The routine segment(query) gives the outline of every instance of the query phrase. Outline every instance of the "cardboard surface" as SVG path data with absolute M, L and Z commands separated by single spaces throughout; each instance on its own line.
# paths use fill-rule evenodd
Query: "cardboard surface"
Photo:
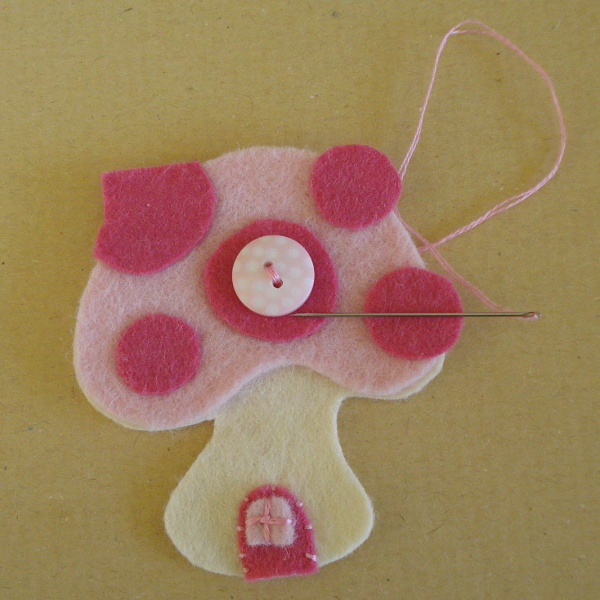
M 0 6 L 0 214 L 0 533 L 0 598 L 264 599 L 275 598 L 586 599 L 600 597 L 600 446 L 598 406 L 598 166 L 599 154 L 598 72 L 599 6 L 595 1 L 324 2 L 94 1 L 40 3 L 24 0 Z M 497 319 L 469 322 L 439 377 L 408 403 L 348 400 L 340 414 L 340 438 L 348 460 L 374 502 L 377 523 L 369 540 L 353 554 L 310 577 L 250 584 L 193 568 L 171 545 L 163 529 L 162 512 L 170 493 L 211 436 L 210 422 L 181 431 L 151 434 L 123 429 L 92 409 L 79 390 L 73 373 L 71 345 L 77 304 L 93 264 L 91 250 L 102 216 L 99 174 L 103 171 L 211 158 L 236 148 L 262 144 L 305 147 L 320 151 L 339 143 L 366 143 L 383 150 L 399 165 L 412 137 L 438 42 L 446 30 L 465 18 L 480 18 L 518 44 L 551 74 L 564 110 L 569 136 L 567 153 L 558 177 L 526 203 L 444 246 L 449 261 L 494 299 L 521 310 L 540 310 L 545 316 L 534 324 Z M 460 36 L 448 45 L 420 145 L 408 172 L 401 206 L 405 219 L 434 241 L 509 195 L 529 187 L 550 168 L 559 142 L 551 105 L 543 85 L 531 69 L 489 38 Z M 464 292 L 466 308 L 482 308 Z

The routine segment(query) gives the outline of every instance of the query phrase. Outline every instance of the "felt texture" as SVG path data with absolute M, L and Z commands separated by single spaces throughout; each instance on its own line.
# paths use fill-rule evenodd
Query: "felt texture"
M 243 304 L 235 292 L 231 275 L 234 263 L 241 250 L 250 242 L 263 236 L 278 235 L 290 238 L 301 244 L 309 254 L 314 266 L 315 276 L 313 288 L 306 302 L 299 308 L 297 312 L 329 312 L 335 308 L 338 284 L 336 272 L 330 257 L 320 242 L 306 227 L 292 222 L 270 219 L 263 219 L 254 222 L 237 232 L 222 243 L 208 260 L 204 275 L 204 285 L 209 302 L 217 314 L 227 323 L 240 332 L 259 339 L 277 342 L 285 342 L 305 337 L 319 329 L 325 322 L 325 318 L 297 318 L 288 316 L 270 317 L 257 314 Z
M 125 330 L 119 340 L 116 351 L 117 372 L 131 389 L 141 394 L 167 394 L 179 388 L 189 381 L 197 373 L 201 357 L 201 345 L 197 331 L 183 320 L 162 313 L 147 315 L 135 321 Z
M 94 268 L 80 303 L 74 342 L 75 367 L 81 387 L 92 404 L 115 421 L 132 428 L 158 430 L 184 426 L 214 417 L 219 408 L 246 384 L 259 375 L 283 366 L 296 364 L 311 368 L 351 390 L 354 395 L 370 397 L 399 394 L 436 367 L 435 359 L 409 360 L 392 356 L 373 342 L 363 319 L 331 319 L 310 336 L 283 344 L 275 344 L 240 333 L 218 316 L 210 304 L 201 279 L 208 261 L 223 242 L 253 222 L 268 219 L 302 224 L 319 240 L 335 266 L 339 283 L 336 310 L 352 312 L 362 311 L 368 291 L 383 275 L 403 266 L 424 266 L 420 256 L 394 210 L 381 220 L 365 228 L 354 230 L 332 226 L 319 212 L 311 195 L 309 182 L 317 157 L 315 153 L 306 150 L 259 147 L 230 153 L 208 162 L 203 166 L 214 187 L 216 199 L 213 221 L 208 236 L 183 259 L 160 271 L 141 276 L 128 275 L 100 263 Z M 118 375 L 115 367 L 114 350 L 125 326 L 143 315 L 157 311 L 181 318 L 203 334 L 202 374 L 171 394 L 144 396 L 132 391 Z
M 375 149 L 364 145 L 347 145 L 332 147 L 317 159 L 311 175 L 311 190 L 316 203 L 322 215 L 333 225 L 353 229 L 362 228 L 377 222 L 391 212 L 396 204 L 401 193 L 402 185 L 399 174 L 387 156 Z
M 99 231 L 94 252 L 94 256 L 116 270 L 133 274 L 151 273 L 164 268 L 185 256 L 202 238 L 210 226 L 214 203 L 214 192 L 211 182 L 202 166 L 197 162 L 170 165 L 109 172 L 103 175 L 104 212 L 105 222 Z
M 207 570 L 227 575 L 244 575 L 238 551 L 237 528 L 240 503 L 249 490 L 270 483 L 292 490 L 303 503 L 303 508 L 312 524 L 319 566 L 323 566 L 352 552 L 368 537 L 373 525 L 373 510 L 369 498 L 344 458 L 337 434 L 337 414 L 342 401 L 353 393 L 310 369 L 298 367 L 286 367 L 259 378 L 234 397 L 216 416 L 212 438 L 173 492 L 165 512 L 165 524 L 168 535 L 181 553 L 193 564 Z M 442 355 L 432 361 L 432 366 L 422 378 L 406 388 L 398 399 L 417 392 L 442 370 L 443 359 Z
M 440 275 L 417 267 L 407 267 L 396 270 L 385 275 L 370 290 L 365 305 L 365 312 L 462 312 L 462 306 L 459 295 L 451 282 Z M 415 360 L 431 358 L 447 351 L 457 342 L 463 322 L 463 317 L 416 317 L 380 318 L 366 318 L 372 338 L 380 347 L 393 356 Z
M 242 502 L 239 510 L 238 529 L 238 545 L 245 579 L 252 580 L 314 573 L 318 568 L 312 524 L 306 514 L 303 503 L 292 493 L 284 487 L 272 485 L 265 485 L 250 492 Z M 268 515 L 276 518 L 267 520 L 290 521 L 289 525 L 267 524 L 262 526 L 267 528 L 269 543 L 259 538 L 250 543 L 248 532 L 248 518 L 259 518 L 258 512 L 264 513 L 265 498 L 272 502 L 272 508 L 268 511 Z M 252 538 L 261 525 L 258 523 L 250 526 Z M 280 535 L 282 529 L 285 535 Z

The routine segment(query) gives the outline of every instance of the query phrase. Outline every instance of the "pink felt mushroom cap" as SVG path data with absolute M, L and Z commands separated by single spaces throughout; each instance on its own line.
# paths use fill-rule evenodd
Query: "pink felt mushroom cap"
M 424 264 L 394 208 L 402 185 L 386 156 L 363 145 L 330 150 L 319 157 L 306 149 L 259 147 L 233 152 L 192 168 L 180 168 L 172 197 L 161 187 L 162 208 L 179 233 L 171 238 L 176 251 L 163 248 L 151 267 L 136 271 L 114 265 L 125 243 L 120 239 L 95 254 L 101 261 L 94 268 L 80 304 L 75 337 L 75 365 L 80 384 L 90 401 L 102 412 L 128 427 L 153 430 L 181 427 L 213 417 L 220 406 L 252 379 L 281 366 L 299 365 L 311 368 L 349 389 L 349 395 L 378 396 L 398 394 L 421 379 L 439 363 L 432 353 L 405 357 L 381 346 L 365 319 L 320 319 L 294 325 L 297 329 L 282 336 L 277 332 L 278 318 L 265 317 L 256 330 L 257 316 L 241 312 L 231 289 L 226 268 L 242 240 L 277 231 L 305 244 L 315 263 L 315 292 L 306 300 L 312 311 L 362 312 L 379 281 L 390 272 L 409 267 L 422 271 Z M 108 200 L 117 215 L 128 194 L 116 195 L 120 173 L 135 198 L 135 178 L 140 176 L 144 199 L 153 199 L 151 186 L 142 169 L 111 174 Z M 147 344 L 147 355 L 122 342 L 128 331 L 140 332 L 139 321 L 154 314 L 153 344 Z M 350 222 L 338 223 L 330 214 L 336 186 L 345 191 L 353 190 Z M 161 391 L 151 360 L 162 346 L 175 351 L 159 362 L 172 381 Z M 144 364 L 154 382 L 149 389 L 136 373 L 131 360 Z M 141 229 L 146 241 L 137 246 L 152 257 L 151 235 Z M 143 201 L 126 218 L 135 226 L 136 211 L 144 211 Z M 435 350 L 445 351 L 455 339 Z M 126 262 L 130 265 L 137 263 L 130 255 Z M 159 209 L 153 222 L 161 222 Z M 365 168 L 365 154 L 372 160 Z M 180 366 L 175 357 L 184 356 Z M 126 346 L 131 356 L 121 353 Z M 173 216 L 180 209 L 186 214 Z

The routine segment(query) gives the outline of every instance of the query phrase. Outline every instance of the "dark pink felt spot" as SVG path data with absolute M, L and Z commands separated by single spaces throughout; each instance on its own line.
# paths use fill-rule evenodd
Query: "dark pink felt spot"
M 346 145 L 332 147 L 317 159 L 311 175 L 311 186 L 312 194 L 317 206 L 325 219 L 333 225 L 353 229 L 361 228 L 377 222 L 394 209 L 400 195 L 402 186 L 400 177 L 390 160 L 382 153 L 371 147 L 363 145 Z
M 201 356 L 201 346 L 199 337 L 195 329 L 182 319 L 161 313 L 147 315 L 137 320 L 125 330 L 118 342 L 116 353 L 118 373 L 128 386 L 136 392 L 146 395 L 167 394 L 183 386 L 197 373 Z
M 118 271 L 134 274 L 151 273 L 164 268 L 182 258 L 198 244 L 209 228 L 213 212 L 214 200 L 213 186 L 204 169 L 197 161 L 163 166 L 110 172 L 103 175 L 103 188 L 105 221 L 98 234 L 94 251 L 95 257 Z
M 265 485 L 254 490 L 242 501 L 239 512 L 238 523 L 238 542 L 242 564 L 245 570 L 244 576 L 248 580 L 252 580 L 308 574 L 316 572 L 318 568 L 317 562 L 309 557 L 316 556 L 313 528 L 310 521 L 297 497 L 284 487 L 278 486 Z M 256 500 L 274 496 L 281 497 L 286 500 L 292 510 L 294 522 L 294 543 L 286 546 L 278 546 L 270 544 L 249 545 L 246 540 L 246 510 L 249 505 Z
M 372 287 L 367 296 L 365 312 L 462 312 L 462 305 L 457 291 L 449 280 L 435 273 L 415 267 L 406 267 L 391 272 L 385 275 Z M 457 341 L 463 322 L 463 317 L 375 317 L 366 319 L 372 338 L 380 347 L 391 355 L 413 360 L 432 358 L 449 350 Z
M 208 260 L 204 275 L 204 283 L 209 302 L 217 314 L 226 322 L 240 332 L 259 339 L 277 342 L 289 341 L 307 336 L 317 330 L 325 322 L 325 318 L 300 318 L 288 316 L 270 317 L 260 315 L 253 312 L 241 303 L 234 290 L 232 280 L 232 270 L 234 261 L 241 250 L 252 240 L 267 235 L 281 235 L 293 239 L 302 245 L 310 255 L 315 269 L 315 277 L 314 286 L 308 299 L 296 312 L 325 312 L 332 311 L 336 301 L 338 284 L 335 269 L 329 255 L 317 238 L 304 226 L 286 221 L 268 219 L 255 221 L 234 234 L 222 243 Z

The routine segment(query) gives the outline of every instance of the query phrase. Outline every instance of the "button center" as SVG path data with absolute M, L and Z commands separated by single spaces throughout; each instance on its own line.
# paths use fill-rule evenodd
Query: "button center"
M 263 265 L 271 277 L 273 283 L 273 287 L 278 288 L 283 287 L 283 281 L 279 275 L 276 269 L 270 260 Z

